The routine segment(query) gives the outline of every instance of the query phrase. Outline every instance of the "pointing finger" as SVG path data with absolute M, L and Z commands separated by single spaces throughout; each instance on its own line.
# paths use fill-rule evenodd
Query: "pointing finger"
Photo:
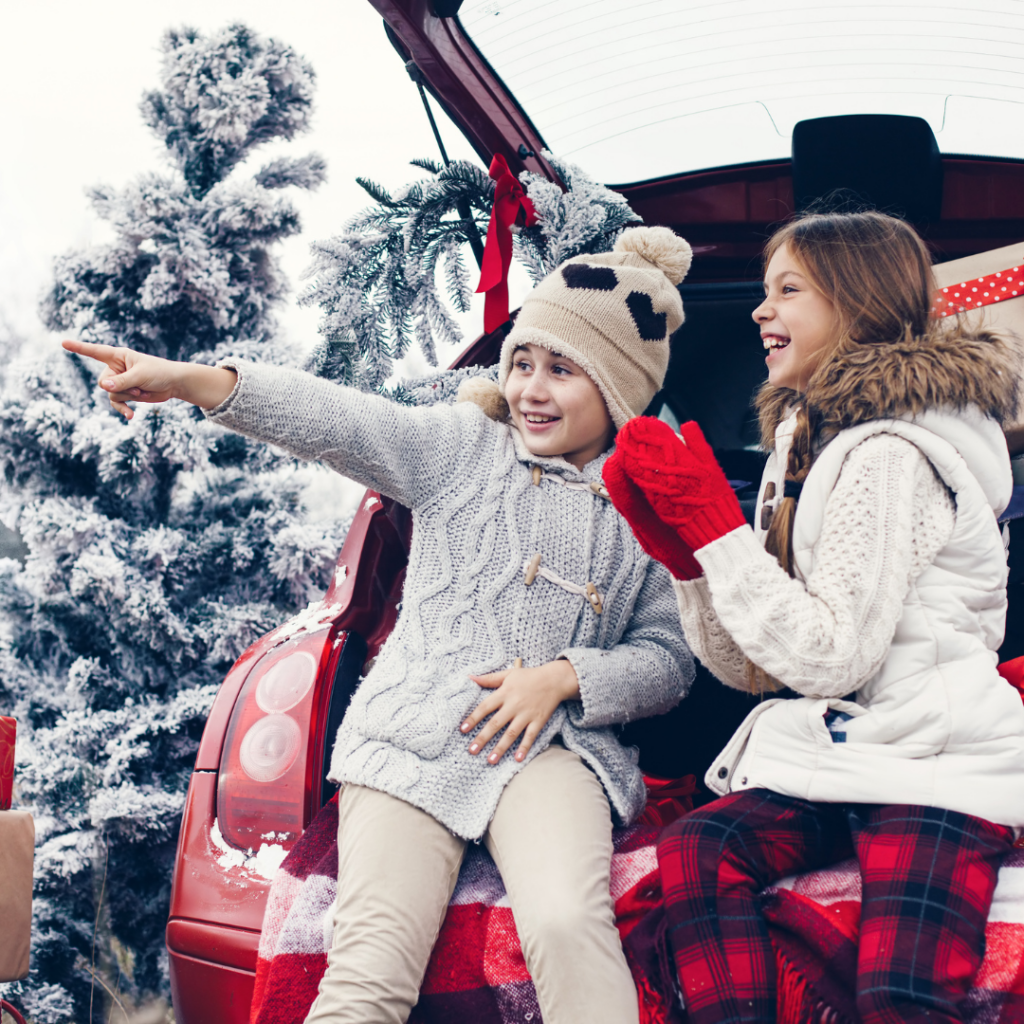
M 62 345 L 65 350 L 110 364 L 117 363 L 124 366 L 124 349 L 119 349 L 109 345 L 84 342 L 73 340 L 63 340 Z

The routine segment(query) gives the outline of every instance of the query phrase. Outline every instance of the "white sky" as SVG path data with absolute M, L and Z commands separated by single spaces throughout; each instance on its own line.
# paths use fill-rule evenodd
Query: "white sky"
M 121 186 L 142 172 L 164 169 L 163 149 L 142 121 L 137 108 L 143 92 L 159 85 L 159 40 L 167 27 L 189 25 L 207 33 L 238 20 L 291 46 L 308 59 L 319 77 L 312 131 L 279 148 L 296 155 L 315 149 L 327 159 L 328 181 L 315 194 L 289 190 L 301 211 L 304 231 L 279 249 L 295 292 L 307 262 L 309 242 L 329 236 L 370 199 L 353 181 L 361 174 L 395 187 L 422 174 L 408 160 L 439 155 L 416 89 L 385 36 L 381 20 L 366 0 L 295 0 L 288 4 L 264 0 L 175 0 L 161 4 L 106 0 L 35 0 L 29 4 L 6 0 L 0 5 L 0 253 L 0 318 L 25 338 L 44 334 L 35 311 L 48 282 L 54 255 L 107 238 L 105 226 L 93 216 L 83 191 L 94 184 Z M 289 336 L 308 345 L 316 339 L 317 309 L 299 309 L 291 299 L 280 315 Z M 477 159 L 466 140 L 434 105 L 449 156 Z M 468 342 L 482 328 L 482 305 L 464 323 Z M 405 370 L 413 374 L 426 367 L 419 359 L 407 359 Z M 274 151 L 267 147 L 250 158 L 259 167 Z

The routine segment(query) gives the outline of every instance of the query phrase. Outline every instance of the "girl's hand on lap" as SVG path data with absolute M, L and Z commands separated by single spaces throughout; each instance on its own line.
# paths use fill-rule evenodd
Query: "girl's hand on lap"
M 575 671 L 568 660 L 560 659 L 535 668 L 518 668 L 471 677 L 478 685 L 494 691 L 482 701 L 459 728 L 467 734 L 489 715 L 489 720 L 469 747 L 469 753 L 476 756 L 504 728 L 504 733 L 487 759 L 490 764 L 497 764 L 518 738 L 522 737 L 515 755 L 517 761 L 524 760 L 536 738 L 561 702 L 580 697 L 578 681 Z
M 126 348 L 68 340 L 62 343 L 66 350 L 97 360 L 107 367 L 97 384 L 107 392 L 114 409 L 130 420 L 134 414 L 129 402 L 163 403 L 175 397 L 205 408 L 214 408 L 231 394 L 237 378 L 232 370 L 164 359 Z

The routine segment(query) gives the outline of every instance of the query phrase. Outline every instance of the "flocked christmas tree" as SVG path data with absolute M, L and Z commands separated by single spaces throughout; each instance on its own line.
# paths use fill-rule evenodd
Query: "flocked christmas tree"
M 436 366 L 436 341 L 451 345 L 463 339 L 437 280 L 441 277 L 451 309 L 467 313 L 476 277 L 466 264 L 468 232 L 486 236 L 495 187 L 484 168 L 460 159 L 443 166 L 429 160 L 416 160 L 412 164 L 431 173 L 392 194 L 371 180 L 357 179 L 375 202 L 348 222 L 342 233 L 313 246 L 315 261 L 306 274 L 312 279 L 300 302 L 321 307 L 320 341 L 310 360 L 310 370 L 337 382 L 379 389 L 393 372 L 393 365 L 416 341 L 429 362 Z M 537 216 L 537 224 L 515 235 L 514 251 L 535 284 L 561 263 L 573 256 L 610 250 L 623 227 L 641 220 L 622 196 L 591 179 L 578 168 L 545 152 L 546 161 L 554 168 L 565 188 L 539 175 L 524 173 L 521 178 Z M 422 387 L 417 398 L 408 387 L 390 391 L 409 401 L 426 400 Z M 469 224 L 458 208 L 471 212 Z
M 106 1019 L 110 998 L 135 1000 L 166 988 L 163 937 L 178 822 L 201 730 L 217 684 L 239 652 L 298 607 L 322 594 L 344 533 L 337 518 L 311 522 L 302 503 L 312 472 L 214 427 L 183 403 L 141 408 L 130 424 L 112 413 L 90 367 L 65 353 L 32 351 L 8 371 L 0 401 L 0 458 L 3 520 L 20 533 L 29 551 L 24 561 L 0 560 L 0 707 L 19 718 L 19 801 L 36 812 L 37 842 L 32 973 L 18 995 L 38 1024 Z M 287 47 L 235 26 L 207 38 L 185 30 L 164 37 L 162 87 L 142 100 L 143 117 L 168 148 L 169 167 L 122 188 L 93 190 L 93 207 L 114 231 L 113 242 L 60 258 L 43 317 L 51 330 L 176 358 L 209 361 L 231 353 L 282 362 L 296 358 L 278 339 L 272 311 L 288 289 L 272 251 L 274 243 L 298 230 L 298 216 L 283 189 L 316 187 L 325 176 L 320 158 L 277 159 L 254 173 L 242 163 L 265 142 L 293 138 L 309 124 L 315 76 L 304 60 Z

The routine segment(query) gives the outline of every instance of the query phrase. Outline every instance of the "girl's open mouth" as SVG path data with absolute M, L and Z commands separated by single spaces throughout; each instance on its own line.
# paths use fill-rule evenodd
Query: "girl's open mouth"
M 763 347 L 770 352 L 780 350 L 790 345 L 791 338 L 776 335 L 766 335 L 762 337 Z
M 560 421 L 560 417 L 529 413 L 524 413 L 523 416 L 524 423 L 529 430 L 534 431 L 541 431 L 552 426 Z

